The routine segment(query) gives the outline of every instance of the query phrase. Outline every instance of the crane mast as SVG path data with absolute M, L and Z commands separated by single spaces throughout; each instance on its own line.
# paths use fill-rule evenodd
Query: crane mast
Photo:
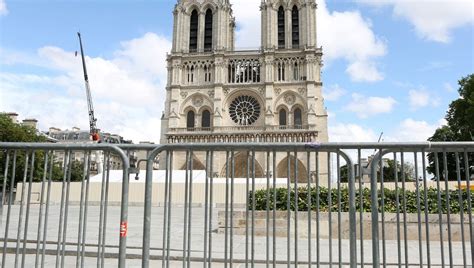
M 78 35 L 80 46 L 82 62 L 84 76 L 86 91 L 89 118 L 90 130 L 90 134 L 92 138 L 93 141 L 100 141 L 99 131 L 98 130 L 96 126 L 96 123 L 97 119 L 95 118 L 92 97 L 89 82 L 86 65 L 85 59 L 82 42 L 81 37 L 81 35 L 78 31 Z

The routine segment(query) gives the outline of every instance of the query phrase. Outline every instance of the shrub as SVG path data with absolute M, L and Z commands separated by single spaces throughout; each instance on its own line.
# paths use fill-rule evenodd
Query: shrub
M 314 212 L 318 207 L 319 202 L 319 211 L 324 212 L 339 212 L 349 212 L 349 192 L 348 188 L 341 188 L 339 193 L 337 189 L 331 189 L 331 193 L 327 188 L 321 187 L 313 187 L 309 189 L 311 197 L 311 204 L 308 201 L 308 187 L 299 187 L 296 195 L 295 189 L 290 189 L 289 194 L 288 189 L 284 188 L 270 189 L 269 188 L 268 193 L 266 189 L 255 191 L 255 210 L 266 210 L 268 200 L 270 210 L 273 210 L 274 193 L 276 197 L 276 210 L 284 211 L 288 210 L 288 194 L 290 202 L 289 210 L 295 211 L 295 198 L 298 197 L 298 211 L 307 211 L 309 206 Z M 384 189 L 383 194 L 383 203 L 384 211 L 388 213 L 404 212 L 411 213 L 417 213 L 418 209 L 417 196 L 417 191 L 404 191 L 400 188 L 397 190 Z M 441 213 L 446 214 L 448 210 L 448 203 L 451 214 L 459 214 L 461 210 L 468 211 L 468 191 L 464 190 L 449 190 L 449 204 L 447 200 L 447 192 L 443 190 L 439 193 L 440 197 Z M 419 190 L 420 212 L 428 211 L 431 215 L 439 213 L 438 190 L 434 188 L 430 188 L 426 190 L 427 202 L 427 207 L 425 207 L 425 190 Z M 367 188 L 362 188 L 362 195 L 357 188 L 355 200 L 357 211 L 371 212 L 371 191 Z M 382 192 L 378 190 L 379 213 L 382 209 Z M 253 207 L 252 192 L 249 192 L 249 210 Z M 474 212 L 474 205 L 472 201 L 474 198 L 474 193 L 471 192 L 471 208 Z M 462 198 L 462 204 L 459 203 L 459 194 Z M 362 199 L 362 208 L 361 205 L 361 197 Z

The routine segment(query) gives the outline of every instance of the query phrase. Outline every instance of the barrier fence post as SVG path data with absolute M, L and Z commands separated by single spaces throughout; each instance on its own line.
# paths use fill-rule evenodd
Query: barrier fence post
M 128 157 L 125 154 L 119 147 L 115 147 L 115 151 L 119 153 L 122 159 L 123 164 L 122 181 L 121 211 L 120 220 L 119 256 L 118 268 L 126 268 L 126 262 L 127 238 L 128 226 L 128 213 L 129 191 L 129 169 L 130 165 Z
M 474 254 L 471 183 L 474 143 L 321 144 L 271 143 L 179 144 L 153 147 L 88 144 L 63 145 L 57 144 L 0 143 L 0 169 L 3 176 L 2 195 L 10 195 L 2 219 L 0 241 L 4 245 L 0 267 L 11 267 L 43 266 L 51 261 L 58 267 L 70 266 L 85 267 L 92 265 L 104 268 L 113 262 L 122 268 L 139 264 L 146 268 L 158 260 L 165 267 L 174 267 L 179 263 L 185 267 L 222 265 L 311 267 L 320 265 L 358 267 L 365 266 L 433 266 L 446 265 L 471 267 Z M 124 150 L 138 150 L 149 149 L 145 184 L 140 184 L 146 196 L 140 198 L 145 212 L 137 219 L 137 209 L 128 208 L 136 198 L 131 196 L 135 189 L 130 183 L 129 159 Z M 164 212 L 152 210 L 154 160 L 160 152 L 166 152 L 166 175 L 164 189 Z M 89 182 L 93 150 L 103 152 L 105 157 L 104 172 Z M 124 169 L 117 173 L 111 172 L 117 160 L 112 155 L 121 157 Z M 127 242 L 135 246 L 133 251 L 141 250 L 141 256 L 127 255 Z M 376 151 L 371 160 L 362 160 L 362 150 Z M 114 202 L 120 202 L 120 215 L 113 215 L 114 208 L 108 206 Z M 119 229 L 107 225 L 108 215 L 119 223 Z M 370 175 L 370 184 L 363 190 L 363 174 Z M 199 171 L 201 155 L 205 155 L 205 173 Z M 84 161 L 79 179 L 75 161 Z M 95 226 L 99 223 L 100 235 L 96 241 L 98 228 L 87 228 L 88 222 Z M 184 165 L 185 171 L 173 171 L 173 160 L 178 168 Z M 138 225 L 140 234 L 128 239 L 129 233 L 135 233 Z M 326 175 L 329 185 L 321 187 L 322 182 Z M 350 156 L 355 153 L 358 159 L 354 163 Z M 94 204 L 101 193 L 100 206 Z M 16 181 L 18 192 L 15 200 L 14 191 Z M 120 239 L 111 239 L 110 234 L 118 235 Z M 121 186 L 121 190 L 114 193 L 114 189 Z M 430 183 L 432 176 L 439 179 Z M 387 166 L 392 160 L 395 167 Z M 101 192 L 99 180 L 103 178 Z
M 379 159 L 378 155 L 382 153 L 381 149 L 373 158 L 371 165 L 371 179 L 370 183 L 371 189 L 371 210 L 372 244 L 372 263 L 374 267 L 379 267 L 380 265 L 379 240 L 378 216 L 378 200 L 377 177 L 377 167 L 379 163 Z
M 354 166 L 352 161 L 347 155 L 345 158 L 348 169 L 349 193 L 349 214 L 350 236 L 350 264 L 351 268 L 357 267 L 357 237 L 356 228 L 357 224 L 356 219 L 356 212 L 355 179 Z

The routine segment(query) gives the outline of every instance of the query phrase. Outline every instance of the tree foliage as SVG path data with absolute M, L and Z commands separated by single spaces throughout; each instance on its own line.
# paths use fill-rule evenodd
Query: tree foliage
M 46 167 L 48 171 L 47 178 L 49 178 L 49 173 L 51 170 L 51 178 L 55 181 L 61 181 L 64 177 L 64 168 L 61 163 L 54 160 L 51 167 L 51 158 L 54 154 L 50 153 L 46 156 L 47 152 L 40 150 L 33 151 L 31 150 L 5 150 L 0 152 L 0 178 L 2 183 L 6 183 L 7 187 L 11 187 L 12 177 L 14 174 L 13 185 L 14 188 L 18 182 L 24 181 L 29 182 L 31 176 L 33 182 L 37 182 L 42 181 L 45 171 L 45 161 L 48 160 Z M 34 128 L 13 122 L 7 115 L 0 114 L 0 142 L 46 142 L 46 138 L 38 134 Z M 71 181 L 77 181 L 82 179 L 83 173 L 83 163 L 78 161 L 73 161 L 70 166 L 71 174 Z M 8 173 L 5 180 L 5 169 L 8 164 Z M 7 164 L 7 153 L 9 160 Z M 15 170 L 12 169 L 15 165 Z
M 439 142 L 444 141 L 448 142 L 459 141 L 474 141 L 474 73 L 458 81 L 459 87 L 458 92 L 460 96 L 449 105 L 449 108 L 445 117 L 447 124 L 437 129 L 433 135 L 427 140 Z M 428 172 L 434 175 L 441 180 L 457 180 L 458 176 L 456 169 L 456 153 L 446 153 L 446 156 L 442 153 L 430 153 L 428 156 L 429 161 Z M 465 165 L 465 155 L 462 153 L 458 153 L 459 158 L 460 176 L 461 180 L 466 180 L 466 169 L 470 169 L 471 175 L 474 171 L 471 167 L 474 166 L 474 155 L 471 153 L 468 154 L 468 166 Z M 446 167 L 444 161 L 446 157 Z M 445 173 L 445 167 L 448 170 Z
M 402 164 L 397 160 L 395 165 L 395 160 L 389 159 L 384 159 L 383 172 L 383 178 L 384 182 L 394 182 L 396 181 L 401 182 L 403 178 L 407 181 L 413 181 L 415 176 L 414 175 L 414 168 L 412 164 L 408 162 L 404 162 L 403 167 L 404 173 L 402 177 Z M 348 182 L 348 177 L 347 173 L 348 173 L 347 165 L 345 165 L 340 168 L 340 174 L 341 182 Z M 381 179 L 380 168 L 379 166 L 377 169 L 377 176 L 379 182 Z M 360 179 L 360 176 L 355 176 L 357 181 Z M 366 167 L 370 169 L 370 166 Z
M 0 141 L 3 142 L 45 142 L 46 140 L 45 138 L 37 134 L 36 129 L 28 126 L 15 123 L 5 114 L 0 114 Z

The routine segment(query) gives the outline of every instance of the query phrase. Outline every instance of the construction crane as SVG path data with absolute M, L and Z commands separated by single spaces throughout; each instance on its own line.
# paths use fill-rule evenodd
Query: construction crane
M 90 130 L 90 135 L 93 141 L 95 141 L 100 142 L 100 138 L 99 131 L 96 126 L 96 123 L 97 119 L 95 118 L 94 111 L 93 103 L 91 93 L 89 82 L 86 65 L 83 48 L 81 37 L 81 35 L 78 31 L 78 35 L 80 46 L 82 61 L 83 70 L 86 90 L 87 99 L 88 107 L 89 120 Z

